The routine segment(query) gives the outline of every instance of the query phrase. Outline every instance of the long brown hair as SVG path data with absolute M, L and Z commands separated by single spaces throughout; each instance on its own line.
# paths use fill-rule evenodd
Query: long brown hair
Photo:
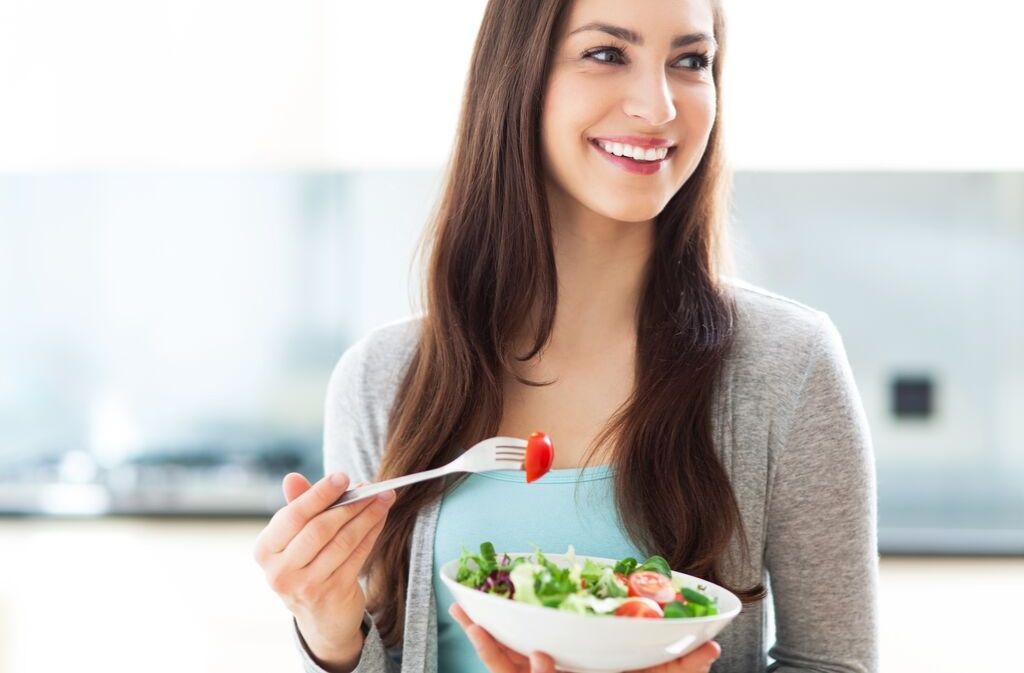
M 556 271 L 538 132 L 550 60 L 571 2 L 564 0 L 491 0 L 487 5 L 473 53 L 454 146 L 440 198 L 426 231 L 431 253 L 423 285 L 425 309 L 419 339 L 391 409 L 386 445 L 377 480 L 440 467 L 466 447 L 496 433 L 502 416 L 504 376 L 520 378 L 511 360 L 528 361 L 549 341 L 557 305 Z M 655 247 L 648 265 L 637 317 L 635 389 L 591 446 L 591 452 L 613 439 L 614 497 L 624 526 L 641 552 L 664 555 L 672 568 L 729 587 L 747 603 L 764 597 L 764 587 L 734 588 L 723 575 L 722 559 L 734 534 L 748 554 L 740 512 L 727 474 L 715 453 L 711 421 L 713 393 L 734 337 L 735 302 L 719 277 L 729 266 L 723 238 L 729 187 L 721 149 L 721 67 L 725 38 L 721 7 L 712 0 L 717 53 L 712 65 L 719 110 L 702 159 L 694 173 L 655 219 Z M 387 648 L 402 643 L 412 530 L 419 511 L 462 481 L 458 479 L 430 480 L 401 490 L 367 564 L 368 604 Z M 527 324 L 536 315 L 533 347 L 524 355 L 513 353 L 513 327 Z

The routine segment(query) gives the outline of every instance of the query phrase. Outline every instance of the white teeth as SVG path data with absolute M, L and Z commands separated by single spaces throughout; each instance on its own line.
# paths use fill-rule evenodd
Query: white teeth
M 650 161 L 661 160 L 666 157 L 669 148 L 665 147 L 661 148 L 643 148 L 621 143 L 614 143 L 598 140 L 597 142 L 601 148 L 608 152 L 617 156 L 625 156 L 640 161 Z

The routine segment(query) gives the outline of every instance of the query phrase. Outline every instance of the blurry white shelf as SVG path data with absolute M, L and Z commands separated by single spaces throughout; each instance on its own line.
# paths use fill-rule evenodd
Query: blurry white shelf
M 284 504 L 279 481 L 267 480 L 243 484 L 227 484 L 210 482 L 157 484 L 118 489 L 96 483 L 82 484 L 52 483 L 35 484 L 21 483 L 12 484 L 4 483 L 0 489 L 0 514 L 73 516 L 90 517 L 108 514 L 128 515 L 239 516 L 257 516 L 268 515 Z
M 968 555 L 975 554 L 1010 555 L 1024 557 L 1024 528 L 1015 529 L 990 529 L 892 528 L 881 528 L 878 533 L 879 547 L 884 553 L 893 554 L 926 555 Z

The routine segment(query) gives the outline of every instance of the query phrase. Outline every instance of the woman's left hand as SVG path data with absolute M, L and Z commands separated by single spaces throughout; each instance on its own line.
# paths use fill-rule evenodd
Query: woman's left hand
M 549 655 L 536 651 L 529 657 L 501 645 L 485 630 L 471 620 L 457 603 L 453 603 L 449 611 L 452 616 L 463 628 L 481 659 L 492 673 L 555 673 L 554 661 Z M 703 646 L 684 656 L 658 666 L 632 671 L 625 673 L 708 673 L 713 662 L 720 656 L 721 648 L 715 641 L 708 641 Z

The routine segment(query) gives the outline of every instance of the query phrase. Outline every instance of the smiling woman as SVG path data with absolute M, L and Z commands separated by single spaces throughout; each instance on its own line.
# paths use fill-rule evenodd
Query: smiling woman
M 355 480 L 381 480 L 440 467 L 478 440 L 494 435 L 524 437 L 542 427 L 559 449 L 552 469 L 528 485 L 520 472 L 495 471 L 406 486 L 357 539 L 336 521 L 315 516 L 307 524 L 328 540 L 321 557 L 356 557 L 360 584 L 319 592 L 315 583 L 280 590 L 301 615 L 299 642 L 309 671 L 552 671 L 555 663 L 541 653 L 513 652 L 467 621 L 438 581 L 438 568 L 480 539 L 512 552 L 572 545 L 583 555 L 607 558 L 662 556 L 671 569 L 723 586 L 744 601 L 744 609 L 714 643 L 665 665 L 665 672 L 704 671 L 720 651 L 715 671 L 761 671 L 773 656 L 780 670 L 874 671 L 877 665 L 874 460 L 865 416 L 838 331 L 826 313 L 729 276 L 725 234 L 729 178 L 722 166 L 719 84 L 726 45 L 724 16 L 717 0 L 491 0 L 487 5 L 472 58 L 457 135 L 441 198 L 429 228 L 423 314 L 376 329 L 344 353 L 331 377 L 325 411 L 324 467 Z M 767 654 L 765 584 L 771 579 L 778 640 Z M 284 535 L 275 530 L 276 554 L 298 556 Z M 575 497 L 577 488 L 589 495 L 585 508 Z M 294 530 L 296 541 L 318 537 Z
M 554 194 L 567 192 L 591 209 L 626 223 L 648 220 L 660 212 L 694 172 L 705 153 L 716 120 L 717 90 L 712 64 L 718 51 L 712 6 L 709 2 L 632 3 L 627 8 L 612 2 L 578 2 L 572 17 L 607 17 L 609 22 L 583 20 L 560 40 L 552 62 L 546 92 L 541 135 L 548 177 L 562 188 Z M 651 27 L 641 33 L 628 26 Z

